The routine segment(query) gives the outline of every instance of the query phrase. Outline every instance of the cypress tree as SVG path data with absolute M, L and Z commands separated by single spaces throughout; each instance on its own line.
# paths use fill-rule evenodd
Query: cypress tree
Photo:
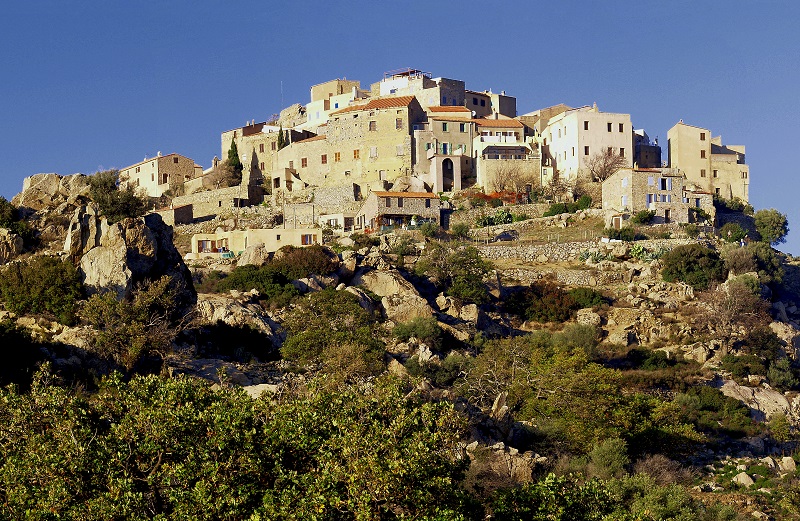
M 241 179 L 241 175 L 243 170 L 243 166 L 239 157 L 238 152 L 238 148 L 235 141 L 234 139 L 228 152 L 228 156 L 227 160 L 229 164 L 234 170 L 237 176 Z

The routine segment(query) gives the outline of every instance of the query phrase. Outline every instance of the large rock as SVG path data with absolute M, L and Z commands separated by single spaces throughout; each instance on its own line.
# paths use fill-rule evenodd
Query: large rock
M 15 206 L 29 208 L 37 211 L 49 207 L 54 207 L 65 202 L 73 202 L 82 197 L 87 197 L 89 192 L 89 184 L 87 176 L 80 174 L 65 176 L 52 173 L 48 174 L 38 174 L 25 178 L 21 192 L 14 197 L 11 201 Z
M 246 248 L 242 253 L 237 263 L 237 266 L 245 266 L 247 265 L 262 266 L 269 261 L 270 253 L 265 244 L 261 243 L 260 244 L 252 245 Z
M 433 311 L 427 301 L 418 295 L 408 294 L 396 294 L 387 296 L 382 299 L 382 305 L 386 313 L 386 317 L 396 323 L 405 323 L 419 317 L 429 317 L 433 315 Z
M 279 326 L 259 304 L 243 302 L 225 295 L 207 294 L 198 294 L 196 308 L 199 320 L 208 324 L 215 324 L 221 322 L 234 327 L 243 326 L 249 326 L 263 333 L 273 341 L 273 345 L 277 344 L 277 333 Z
M 194 306 L 196 295 L 192 282 L 191 274 L 173 244 L 172 237 L 172 228 L 166 225 L 158 214 L 150 214 L 142 218 L 126 219 L 105 228 L 97 245 L 82 256 L 79 267 L 88 294 L 111 291 L 119 298 L 129 297 L 137 285 L 145 281 L 158 279 L 163 276 L 170 276 L 182 289 L 178 299 L 178 307 L 187 309 Z M 77 229 L 74 233 L 83 236 L 83 232 Z
M 6 264 L 22 253 L 24 245 L 22 238 L 8 230 L 9 229 L 0 228 L 0 264 Z
M 362 286 L 380 296 L 385 297 L 394 295 L 419 296 L 418 292 L 410 282 L 403 278 L 401 274 L 395 270 L 359 270 L 351 281 L 351 285 L 356 286 Z
M 786 415 L 789 420 L 793 422 L 797 421 L 797 417 L 786 397 L 781 393 L 771 388 L 751 387 L 741 386 L 731 380 L 726 380 L 720 389 L 722 393 L 727 396 L 732 397 L 742 402 L 750 408 L 752 417 L 759 421 L 768 421 L 774 415 L 780 413 Z
M 732 481 L 736 483 L 745 487 L 753 486 L 754 481 L 746 472 L 741 472 L 734 477 Z

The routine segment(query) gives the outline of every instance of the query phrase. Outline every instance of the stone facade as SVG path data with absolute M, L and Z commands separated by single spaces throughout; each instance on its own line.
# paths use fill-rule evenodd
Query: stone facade
M 713 220 L 714 210 L 712 194 L 687 188 L 682 172 L 677 169 L 661 168 L 659 169 L 623 169 L 618 171 L 602 183 L 602 207 L 608 213 L 609 224 L 619 228 L 623 220 L 640 211 L 651 210 L 656 212 L 653 220 L 655 224 L 672 222 L 689 223 L 698 221 L 692 208 L 700 209 L 709 214 Z
M 169 226 L 188 224 L 192 222 L 194 217 L 192 203 L 180 206 L 172 206 L 168 208 L 157 209 L 153 213 L 160 215 L 164 223 Z
M 164 156 L 158 156 L 119 170 L 120 187 L 132 186 L 144 192 L 150 197 L 159 197 L 172 187 L 180 186 L 202 173 L 202 168 L 196 165 L 192 159 L 176 154 L 171 154 Z
M 685 174 L 688 181 L 696 185 L 700 189 L 728 199 L 736 197 L 746 202 L 749 198 L 749 167 L 745 163 L 745 147 L 741 145 L 723 145 L 721 136 L 713 137 L 709 129 L 688 125 L 681 120 L 668 131 L 668 166 L 678 168 Z
M 174 198 L 172 202 L 174 206 L 192 205 L 194 219 L 217 215 L 226 210 L 239 207 L 260 204 L 263 200 L 263 192 L 260 187 L 240 185 L 226 188 L 199 192 Z
M 414 215 L 424 220 L 431 220 L 444 226 L 442 222 L 442 202 L 436 194 L 425 192 L 371 192 L 356 216 L 355 225 L 356 229 L 365 228 L 374 230 L 382 226 L 398 226 L 410 223 Z
M 201 233 L 193 235 L 191 241 L 191 253 L 186 255 L 186 259 L 197 259 L 207 257 L 219 257 L 228 251 L 238 255 L 250 247 L 261 245 L 271 254 L 284 246 L 306 246 L 319 243 L 321 236 L 320 230 L 316 228 L 274 228 L 272 229 L 259 229 L 220 231 L 216 233 Z

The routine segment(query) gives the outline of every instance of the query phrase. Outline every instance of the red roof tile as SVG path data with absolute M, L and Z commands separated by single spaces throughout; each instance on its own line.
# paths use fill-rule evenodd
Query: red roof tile
M 377 197 L 392 197 L 415 198 L 419 198 L 438 199 L 439 197 L 437 194 L 429 192 L 380 192 L 376 191 L 375 193 Z
M 498 128 L 519 128 L 523 127 L 523 124 L 517 120 L 513 119 L 495 119 L 481 118 L 471 120 L 479 126 Z
M 305 143 L 315 141 L 323 140 L 327 139 L 326 135 L 318 135 L 316 136 L 315 136 L 298 141 L 293 142 L 296 144 L 303 143 Z
M 366 104 L 350 106 L 331 113 L 331 115 L 339 114 L 348 112 L 368 110 L 392 108 L 403 108 L 408 106 L 414 98 L 414 96 L 396 96 L 398 97 L 375 98 L 371 98 Z
M 430 106 L 426 109 L 431 112 L 468 112 L 466 113 L 472 112 L 468 108 L 461 106 Z

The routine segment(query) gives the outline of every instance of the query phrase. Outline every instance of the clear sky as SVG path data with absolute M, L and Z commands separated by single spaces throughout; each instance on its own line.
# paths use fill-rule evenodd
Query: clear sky
M 799 139 L 800 4 L 792 1 L 622 1 L 590 2 L 396 0 L 392 2 L 203 0 L 184 1 L 28 0 L 4 3 L 0 45 L 0 195 L 10 198 L 21 190 L 23 177 L 42 172 L 92 173 L 100 169 L 124 167 L 161 152 L 184 154 L 206 168 L 220 151 L 220 133 L 254 119 L 262 122 L 288 104 L 309 102 L 309 86 L 336 78 L 360 79 L 363 88 L 382 78 L 383 72 L 407 66 L 467 82 L 467 89 L 501 91 L 516 97 L 519 114 L 562 102 L 575 107 L 596 102 L 602 111 L 630 113 L 634 125 L 659 138 L 666 158 L 666 131 L 680 119 L 722 135 L 724 144 L 746 144 L 751 176 L 751 202 L 757 209 L 773 207 L 788 215 L 792 232 L 782 250 L 800 255 L 800 210 L 794 151 Z

